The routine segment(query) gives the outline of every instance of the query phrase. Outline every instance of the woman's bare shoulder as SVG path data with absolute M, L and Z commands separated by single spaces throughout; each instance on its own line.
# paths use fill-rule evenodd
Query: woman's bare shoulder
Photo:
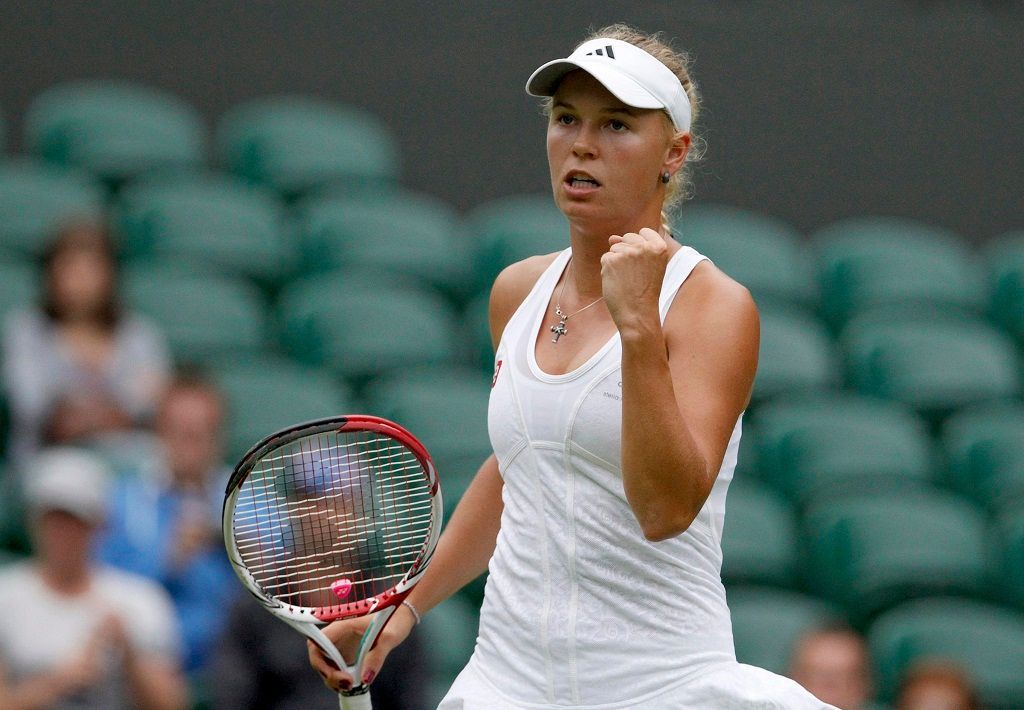
M 753 299 L 748 289 L 719 269 L 713 262 L 705 259 L 698 263 L 694 268 L 690 276 L 684 283 L 684 287 L 688 284 L 692 286 L 688 294 L 697 299 L 704 298 L 716 300 L 725 297 L 735 305 L 753 304 Z
M 685 330 L 697 323 L 719 323 L 731 320 L 740 331 L 752 331 L 756 335 L 758 328 L 758 314 L 754 300 L 748 289 L 717 268 L 712 262 L 706 260 L 697 264 L 682 286 L 673 303 L 666 321 L 666 327 L 672 331 Z
M 665 340 L 674 376 L 689 384 L 684 398 L 695 397 L 706 406 L 716 403 L 723 406 L 730 431 L 738 413 L 748 405 L 758 360 L 760 329 L 757 307 L 748 289 L 728 276 L 708 260 L 697 265 L 680 289 L 665 321 Z
M 551 265 L 558 256 L 557 252 L 544 255 L 533 256 L 508 266 L 497 276 L 491 289 L 489 311 L 490 324 L 493 343 L 497 344 L 504 329 L 509 320 L 531 291 L 543 272 Z

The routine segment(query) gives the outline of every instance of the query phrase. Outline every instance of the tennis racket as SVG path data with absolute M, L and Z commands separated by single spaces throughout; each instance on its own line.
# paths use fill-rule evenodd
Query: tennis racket
M 374 416 L 352 415 L 299 424 L 270 435 L 251 448 L 235 468 L 227 486 L 222 522 L 227 553 L 239 578 L 268 611 L 316 643 L 339 668 L 351 674 L 357 685 L 339 696 L 342 710 L 370 710 L 369 687 L 361 683 L 363 659 L 396 609 L 422 575 L 434 551 L 442 523 L 442 501 L 438 478 L 428 452 L 408 431 L 396 424 Z M 360 642 L 353 664 L 349 666 L 320 628 L 330 621 L 375 614 Z

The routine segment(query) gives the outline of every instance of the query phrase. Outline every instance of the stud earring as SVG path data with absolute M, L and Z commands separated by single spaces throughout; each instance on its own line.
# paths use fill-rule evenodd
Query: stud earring
M 668 184 L 671 178 L 671 174 L 667 171 L 665 171 L 661 174 L 660 178 L 662 183 L 667 184 Z

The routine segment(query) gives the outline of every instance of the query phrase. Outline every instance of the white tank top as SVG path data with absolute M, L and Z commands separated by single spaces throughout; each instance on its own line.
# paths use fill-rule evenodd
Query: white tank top
M 621 475 L 621 344 L 617 333 L 577 370 L 556 377 L 539 370 L 534 347 L 553 290 L 572 254 L 567 249 L 547 268 L 505 328 L 495 356 L 495 377 L 489 407 L 489 433 L 504 482 L 501 526 L 489 571 L 474 661 L 480 671 L 501 693 L 536 706 L 594 705 L 607 707 L 663 692 L 703 664 L 735 660 L 730 619 L 720 575 L 722 530 L 726 493 L 735 466 L 741 428 L 737 421 L 712 493 L 687 532 L 659 543 L 646 541 L 625 497 Z M 670 260 L 660 296 L 661 319 L 665 318 L 676 292 L 703 256 L 685 245 Z

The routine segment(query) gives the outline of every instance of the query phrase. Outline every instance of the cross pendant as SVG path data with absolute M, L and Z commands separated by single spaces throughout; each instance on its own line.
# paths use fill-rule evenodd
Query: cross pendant
M 558 324 L 551 327 L 550 329 L 555 335 L 552 342 L 557 344 L 559 338 L 567 333 L 566 325 L 566 321 L 563 317 Z

